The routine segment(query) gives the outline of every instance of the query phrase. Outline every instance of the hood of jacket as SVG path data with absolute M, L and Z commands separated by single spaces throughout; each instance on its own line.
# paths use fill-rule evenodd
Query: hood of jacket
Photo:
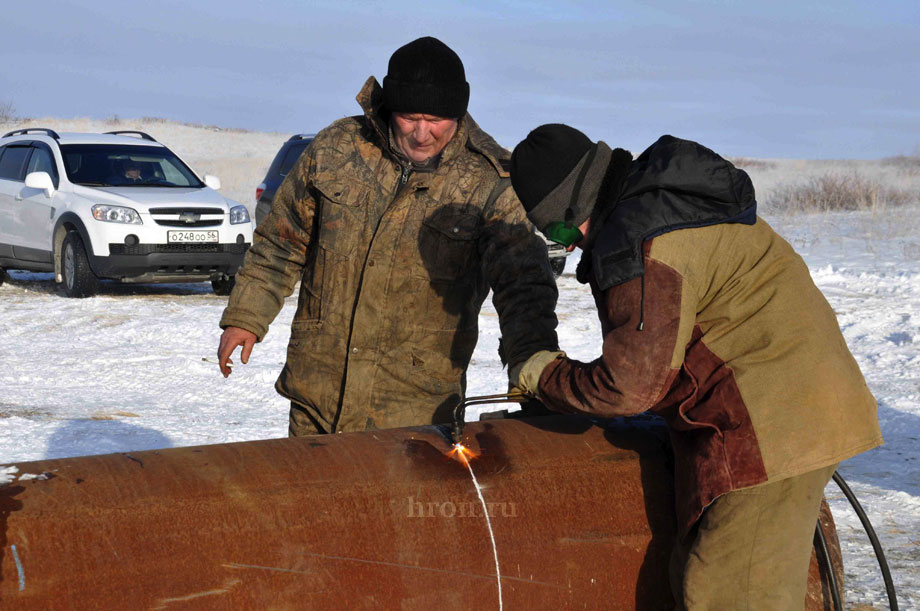
M 510 152 L 501 146 L 489 135 L 480 128 L 467 112 L 458 122 L 457 132 L 441 153 L 441 163 L 447 161 L 465 147 L 486 157 L 502 178 L 509 177 Z M 401 157 L 401 153 L 390 146 L 389 137 L 389 111 L 384 107 L 383 90 L 375 77 L 370 76 L 355 99 L 364 111 L 364 117 L 374 140 L 384 150 L 390 151 L 395 156 Z
M 633 161 L 621 187 L 609 193 L 602 193 L 605 221 L 597 232 L 595 241 L 582 257 L 590 267 L 579 270 L 579 279 L 586 282 L 589 269 L 593 271 L 600 289 L 604 290 L 643 274 L 642 243 L 649 239 L 674 230 L 725 223 L 753 224 L 756 220 L 756 204 L 753 185 L 746 173 L 709 149 L 695 142 L 664 135 Z

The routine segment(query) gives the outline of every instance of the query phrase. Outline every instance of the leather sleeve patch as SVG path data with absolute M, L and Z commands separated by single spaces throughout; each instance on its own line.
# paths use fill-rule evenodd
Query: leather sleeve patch
M 671 364 L 680 326 L 682 279 L 674 269 L 646 257 L 645 275 L 602 291 L 592 282 L 604 337 L 602 355 L 589 364 L 562 358 L 544 370 L 540 382 L 540 397 L 552 410 L 567 412 L 581 412 L 606 416 L 616 416 L 640 413 L 653 408 L 665 394 L 674 377 Z

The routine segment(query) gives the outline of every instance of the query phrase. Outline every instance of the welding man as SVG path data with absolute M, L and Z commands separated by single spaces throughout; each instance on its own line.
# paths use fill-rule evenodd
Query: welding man
M 535 128 L 512 152 L 511 181 L 532 223 L 552 240 L 582 251 L 576 279 L 591 286 L 603 333 L 602 355 L 587 364 L 547 350 L 533 355 L 518 371 L 517 387 L 537 396 L 552 411 L 612 417 L 651 411 L 667 421 L 675 457 L 675 493 L 679 538 L 671 559 L 671 586 L 678 607 L 690 609 L 803 609 L 814 530 L 824 488 L 841 460 L 882 445 L 876 404 L 841 333 L 834 312 L 812 280 L 803 259 L 757 214 L 753 185 L 746 173 L 698 143 L 664 135 L 635 159 L 566 125 L 552 124 Z

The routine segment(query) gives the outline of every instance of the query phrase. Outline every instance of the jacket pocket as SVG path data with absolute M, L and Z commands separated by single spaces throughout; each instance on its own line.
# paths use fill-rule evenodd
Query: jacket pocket
M 311 340 L 315 336 L 315 332 L 322 327 L 322 321 L 317 319 L 309 320 L 293 320 L 291 327 L 291 334 L 288 346 L 288 357 L 290 358 L 292 349 L 296 350 L 300 348 L 307 342 Z
M 443 350 L 439 351 L 428 350 L 414 346 L 409 352 L 410 363 L 407 373 L 407 379 L 422 392 L 431 395 L 446 395 L 455 394 L 460 395 L 462 391 L 462 370 L 459 366 L 455 366 Z
M 318 328 L 325 316 L 324 302 L 328 299 L 327 295 L 326 280 L 328 274 L 329 258 L 325 250 L 317 247 L 308 261 L 307 266 L 301 279 L 297 310 L 292 327 L 292 332 L 299 328 Z
M 480 265 L 477 246 L 481 230 L 479 215 L 462 212 L 455 212 L 447 208 L 440 208 L 423 220 L 419 232 L 419 250 L 421 259 L 429 278 L 433 282 L 454 282 L 466 279 L 466 284 L 472 284 L 479 272 Z
M 352 256 L 355 251 L 366 221 L 370 191 L 367 187 L 356 181 L 346 181 L 334 180 L 329 182 L 320 181 L 314 182 L 314 187 L 317 192 L 317 202 L 319 207 L 318 244 L 325 249 L 346 256 Z

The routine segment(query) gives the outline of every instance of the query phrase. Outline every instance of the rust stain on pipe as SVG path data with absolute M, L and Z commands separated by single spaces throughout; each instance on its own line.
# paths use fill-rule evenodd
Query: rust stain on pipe
M 670 459 L 666 443 L 649 427 L 620 424 L 602 429 L 582 419 L 562 416 L 469 423 L 464 441 L 479 457 L 470 462 L 483 491 L 484 509 L 464 463 L 448 455 L 450 447 L 441 429 L 430 427 L 239 443 L 18 463 L 19 473 L 52 473 L 54 479 L 19 480 L 0 489 L 0 609 L 134 608 L 231 609 L 498 609 L 496 565 L 483 511 L 488 511 L 500 562 L 503 608 L 602 609 L 659 609 L 672 605 L 666 572 L 675 530 Z M 825 608 L 819 573 L 813 571 L 809 609 Z

